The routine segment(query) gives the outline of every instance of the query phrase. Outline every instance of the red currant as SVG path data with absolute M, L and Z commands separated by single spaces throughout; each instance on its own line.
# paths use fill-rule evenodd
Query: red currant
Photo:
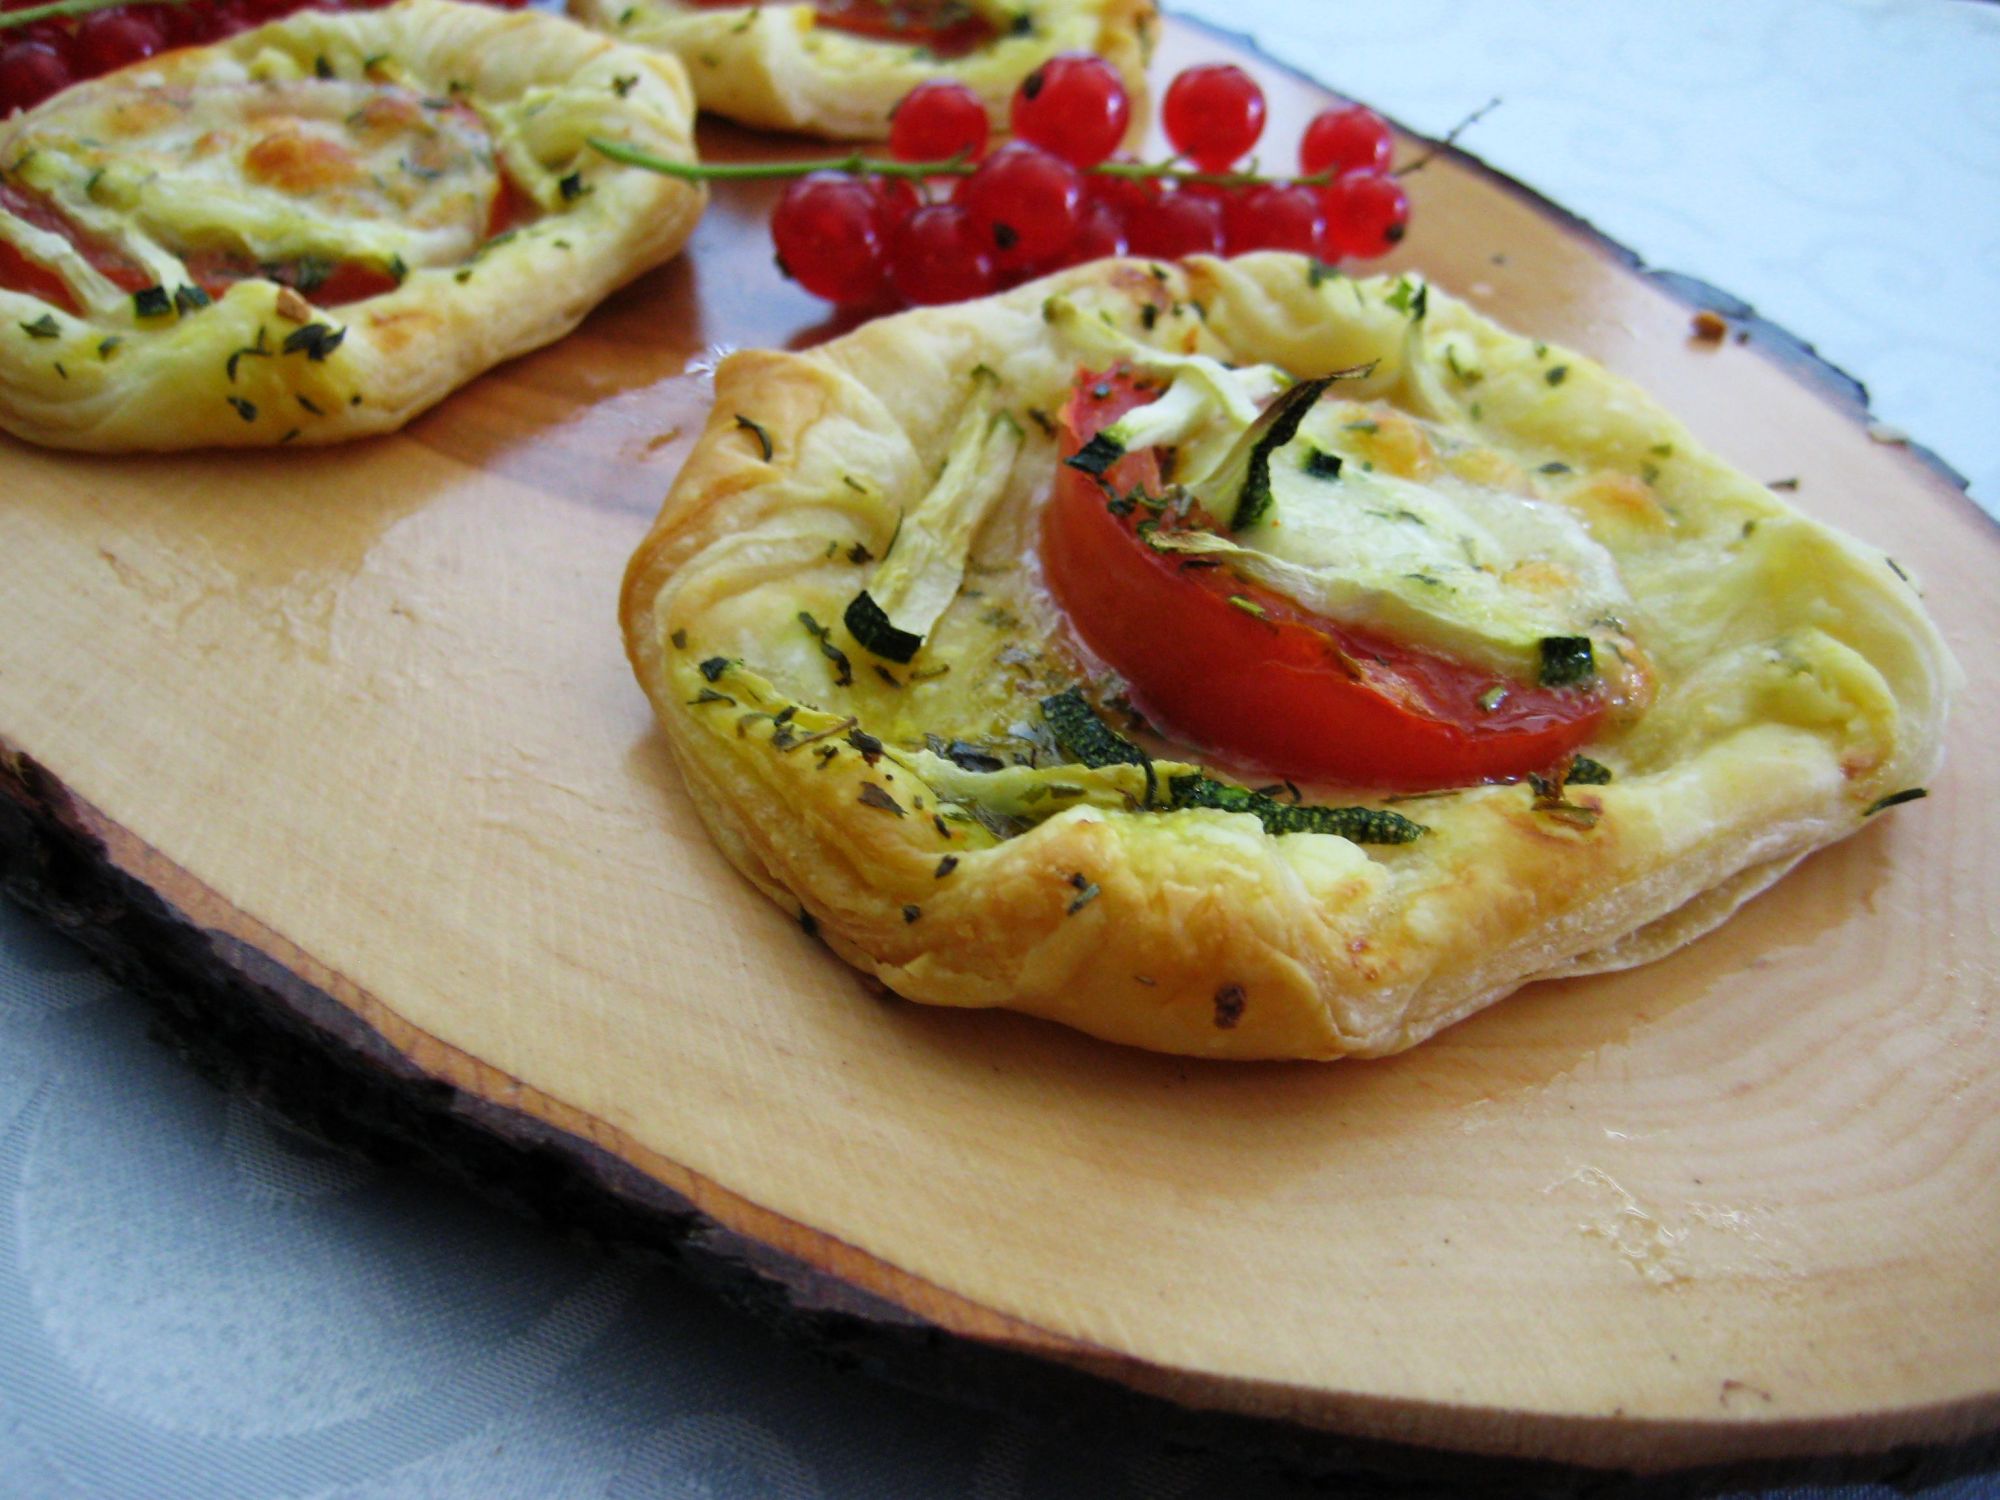
M 1326 227 L 1324 249 L 1338 254 L 1322 254 L 1329 261 L 1341 255 L 1364 259 L 1385 255 L 1401 241 L 1406 231 L 1410 210 L 1407 194 L 1396 178 L 1370 170 L 1345 173 L 1325 190 Z
M 158 22 L 147 12 L 114 8 L 92 12 L 84 16 L 77 25 L 74 40 L 74 53 L 78 69 L 88 76 L 108 72 L 145 59 L 165 49 L 165 39 Z
M 910 180 L 901 176 L 871 175 L 864 179 L 875 196 L 877 232 L 882 243 L 886 246 L 894 230 L 922 204 L 922 198 Z
M 1128 248 L 1128 238 L 1122 217 L 1109 205 L 1101 201 L 1094 201 L 1086 205 L 1082 213 L 1078 230 L 1062 258 L 1063 264 L 1076 264 L 1104 258 L 1124 255 Z
M 74 77 L 70 64 L 62 52 L 45 42 L 30 40 L 10 42 L 0 48 L 0 117 L 33 107 L 71 83 Z
M 1252 188 L 1224 204 L 1227 251 L 1232 255 L 1258 250 L 1282 250 L 1314 255 L 1320 248 L 1324 222 L 1320 193 L 1301 184 L 1268 184 Z
M 231 37 L 259 23 L 248 10 L 244 0 L 217 0 L 214 6 L 213 28 L 216 38 Z
M 1088 175 L 1085 180 L 1087 197 L 1092 201 L 1105 204 L 1124 216 L 1138 211 L 1157 199 L 1161 190 L 1159 180 L 1151 177 L 1133 177 L 1099 172 Z M 1137 164 L 1139 159 L 1130 153 L 1120 152 L 1109 159 L 1114 163 Z
M 890 151 L 896 159 L 904 161 L 942 161 L 961 155 L 975 159 L 985 152 L 990 127 L 987 113 L 977 94 L 963 83 L 946 79 L 934 79 L 918 84 L 896 105 L 891 118 Z
M 780 268 L 813 295 L 841 304 L 867 303 L 880 296 L 883 282 L 883 251 L 878 225 L 879 199 L 871 184 L 841 172 L 817 171 L 789 183 L 773 213 L 771 229 Z
M 1388 124 L 1372 111 L 1357 105 L 1323 111 L 1310 121 L 1300 141 L 1299 156 L 1301 172 L 1308 177 L 1330 172 L 1334 177 L 1356 169 L 1387 172 L 1392 158 L 1392 139 Z
M 988 294 L 997 288 L 998 277 L 992 255 L 985 248 L 966 210 L 956 203 L 920 206 L 897 230 L 890 249 L 889 276 L 894 289 L 909 303 L 927 305 L 959 301 Z
M 1082 200 L 1082 180 L 1071 164 L 1029 142 L 1013 141 L 998 150 L 964 181 L 957 195 L 982 243 L 1018 263 L 1036 262 L 1063 249 L 1075 237 Z
M 21 26 L 11 27 L 0 33 L 0 44 L 15 43 L 32 40 L 45 43 L 67 58 L 69 47 L 69 27 L 61 18 L 50 17 Z M 27 8 L 37 0 L 0 0 L 0 13 Z
M 220 34 L 217 12 L 204 0 L 161 7 L 158 15 L 166 46 L 175 48 L 203 44 L 216 38 Z
M 1110 63 L 1090 52 L 1071 52 L 1053 57 L 1025 77 L 1011 100 L 1010 123 L 1015 135 L 1060 156 L 1082 170 L 1093 166 L 1110 156 L 1124 136 L 1130 120 L 1130 103 L 1122 80 Z
M 1222 171 L 1250 151 L 1261 135 L 1265 119 L 1265 102 L 1261 89 L 1247 73 L 1233 64 L 1201 64 L 1182 71 L 1169 86 L 1162 107 L 1162 123 L 1172 147 L 1205 171 Z
M 1165 259 L 1175 259 L 1197 253 L 1220 254 L 1224 244 L 1224 214 L 1219 201 L 1181 190 L 1169 190 L 1129 218 L 1127 226 L 1130 249 L 1134 254 Z

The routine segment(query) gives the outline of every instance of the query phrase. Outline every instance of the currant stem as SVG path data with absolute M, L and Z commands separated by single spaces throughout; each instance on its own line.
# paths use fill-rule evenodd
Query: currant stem
M 804 176 L 818 170 L 918 179 L 946 175 L 970 175 L 976 164 L 961 156 L 938 162 L 910 163 L 867 157 L 859 153 L 813 161 L 721 164 L 675 161 L 620 142 L 592 137 L 587 144 L 611 160 L 689 181 L 784 179 Z
M 83 15 L 96 11 L 134 3 L 149 6 L 171 6 L 192 3 L 192 0 L 52 0 L 48 3 L 0 13 L 0 31 L 23 26 L 45 19 Z
M 682 162 L 660 157 L 624 143 L 600 138 L 590 138 L 588 144 L 601 154 L 619 162 L 689 181 L 788 179 L 819 171 L 916 179 L 944 176 L 969 176 L 978 166 L 963 155 L 936 162 L 904 162 L 868 156 L 858 153 L 818 160 L 723 164 Z M 1270 177 L 1255 173 L 1201 172 L 1165 164 L 1106 162 L 1084 170 L 1089 174 L 1132 179 L 1149 179 L 1232 187 L 1246 187 L 1279 183 L 1324 186 L 1332 181 L 1331 172 L 1295 177 Z
M 1453 147 L 1460 136 L 1470 127 L 1501 104 L 1501 98 L 1496 96 L 1460 120 L 1440 139 L 1407 164 L 1394 169 L 1392 175 L 1400 178 L 1421 170 L 1439 155 Z

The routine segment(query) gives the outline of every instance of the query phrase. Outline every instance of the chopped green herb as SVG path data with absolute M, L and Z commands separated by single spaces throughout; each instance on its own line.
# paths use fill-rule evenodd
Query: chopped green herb
M 1266 617 L 1267 612 L 1264 606 L 1254 600 L 1242 595 L 1230 595 L 1227 599 L 1227 603 L 1252 616 L 1261 619 Z
M 671 644 L 678 650 L 685 650 L 688 640 L 686 629 L 675 629 L 669 637 Z
M 1339 479 L 1344 462 L 1339 455 L 1314 447 L 1309 449 L 1303 467 L 1305 473 L 1312 477 L 1325 480 Z
M 1592 641 L 1586 636 L 1567 637 L 1545 637 L 1540 642 L 1540 680 L 1543 686 L 1565 686 L 1588 681 L 1596 674 Z
M 847 686 L 852 684 L 853 678 L 851 662 L 845 653 L 831 643 L 829 628 L 821 625 L 809 612 L 800 611 L 797 617 L 806 630 L 818 640 L 821 654 L 836 667 L 836 686 Z
M 1344 424 L 1344 430 L 1367 434 L 1375 434 L 1380 431 L 1380 423 L 1372 419 L 1365 419 Z
M 774 454 L 774 447 L 768 432 L 763 426 L 739 413 L 735 415 L 735 422 L 738 428 L 752 433 L 757 440 L 763 461 L 769 462 Z
M 1551 461 L 1539 466 L 1537 472 L 1547 475 L 1554 475 L 1567 474 L 1573 472 L 1572 467 L 1562 461 Z
M 1610 768 L 1586 756 L 1576 755 L 1571 761 L 1565 780 L 1568 785 L 1607 785 L 1613 780 L 1613 774 Z
M 1770 482 L 1767 487 L 1773 491 L 1796 492 L 1800 486 L 1800 480 L 1796 477 L 1789 477 Z
M 228 380 L 232 383 L 236 381 L 239 361 L 245 357 L 269 357 L 271 352 L 268 346 L 265 329 L 260 323 L 255 344 L 235 350 L 228 358 L 225 366 Z
M 1565 381 L 1570 368 L 1566 365 L 1555 365 L 1545 372 L 1544 379 L 1551 386 L 1559 386 Z
M 595 190 L 583 182 L 582 173 L 578 170 L 560 179 L 558 183 L 559 192 L 564 202 L 568 203 Z
M 1153 330 L 1157 324 L 1160 310 L 1157 304 L 1147 302 L 1140 307 L 1140 319 L 1143 327 L 1149 331 Z
M 60 328 L 52 314 L 45 314 L 33 322 L 23 322 L 18 325 L 30 338 L 40 340 L 52 340 L 60 337 Z
M 689 706 L 695 706 L 718 703 L 734 706 L 736 699 L 711 688 L 705 688 L 700 690 L 696 698 L 689 701 Z
M 1906 583 L 1911 583 L 1910 577 L 1900 565 L 1891 557 L 1885 556 L 1884 561 L 1890 569 L 1900 579 Z M 1747 522 L 1745 536 L 1749 534 L 1749 528 L 1754 526 L 1755 522 Z
M 1397 311 L 1406 314 L 1412 322 L 1422 322 L 1427 314 L 1428 284 L 1416 282 L 1403 276 L 1386 299 L 1387 305 Z
M 230 395 L 225 398 L 242 420 L 247 423 L 254 422 L 258 415 L 258 408 L 252 403 L 238 396 Z
M 98 343 L 97 350 L 100 359 L 107 359 L 123 342 L 122 337 L 114 335 L 105 338 Z
M 399 285 L 406 280 L 409 273 L 409 268 L 400 254 L 392 254 L 386 269 L 391 278 Z
M 906 811 L 890 793 L 876 783 L 865 781 L 861 783 L 858 799 L 861 803 L 891 813 L 899 818 L 907 816 Z
M 704 679 L 711 683 L 717 682 L 733 663 L 731 659 L 719 655 L 702 661 L 698 666 L 698 670 Z
M 317 79 L 324 81 L 333 79 L 336 75 L 327 58 L 322 55 L 316 57 L 314 63 L 314 72 Z
M 183 315 L 211 306 L 213 299 L 203 288 L 195 285 L 184 285 L 177 288 L 173 295 L 174 304 L 177 311 Z
M 173 301 L 163 286 L 155 285 L 133 292 L 134 315 L 140 318 L 148 318 L 164 316 L 173 311 Z
M 1239 1023 L 1247 1004 L 1247 996 L 1243 986 L 1235 984 L 1227 984 L 1218 988 L 1213 997 L 1213 1019 L 1215 1027 L 1225 1030 L 1232 1029 Z
M 934 754 L 968 771 L 984 773 L 998 772 L 1005 769 L 1005 762 L 998 757 L 961 739 L 945 740 L 939 735 L 926 735 L 927 748 Z
M 611 86 L 615 94 L 621 99 L 627 97 L 631 91 L 640 81 L 639 75 L 620 75 L 613 78 Z
M 958 866 L 960 861 L 958 856 L 948 854 L 941 858 L 934 872 L 934 879 L 943 879 L 954 871 Z
M 323 410 L 308 397 L 303 394 L 296 394 L 295 400 L 302 409 L 315 416 L 324 416 Z
M 1868 817 L 1895 806 L 1927 797 L 1927 789 L 1920 787 L 1906 789 L 1880 798 L 1866 809 L 1863 816 Z
M 337 329 L 314 321 L 296 329 L 287 335 L 280 348 L 285 355 L 304 353 L 311 362 L 324 362 L 345 340 L 347 329 Z
M 921 908 L 915 904 L 905 904 L 902 908 L 902 914 L 906 924 L 914 924 L 921 916 Z
M 1069 883 L 1079 894 L 1068 903 L 1065 915 L 1074 916 L 1091 903 L 1100 893 L 1100 887 L 1079 872 L 1071 876 Z

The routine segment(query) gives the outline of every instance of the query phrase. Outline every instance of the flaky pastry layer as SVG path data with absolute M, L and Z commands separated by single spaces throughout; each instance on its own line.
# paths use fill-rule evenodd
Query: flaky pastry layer
M 150 302 L 104 280 L 61 239 L 0 209 L 0 233 L 67 280 L 78 311 L 0 288 L 0 428 L 55 447 L 108 451 L 326 443 L 395 429 L 492 365 L 562 337 L 612 290 L 679 252 L 706 202 L 702 187 L 614 164 L 587 148 L 587 138 L 607 135 L 674 159 L 692 160 L 693 95 L 676 60 L 617 42 L 557 17 L 440 0 L 408 0 L 378 11 L 305 12 L 210 47 L 179 50 L 71 90 L 0 127 L 0 167 L 21 192 L 46 192 L 56 206 L 107 226 L 100 238 L 158 278 Z M 491 237 L 480 227 L 466 253 L 419 259 L 420 238 L 392 213 L 343 229 L 391 244 L 400 231 L 413 249 L 390 260 L 402 279 L 376 296 L 321 309 L 269 276 L 249 275 L 210 303 L 173 240 L 176 227 L 117 217 L 95 177 L 73 183 L 53 175 L 54 153 L 35 146 L 52 110 L 74 116 L 96 104 L 130 136 L 79 141 L 116 168 L 122 145 L 145 149 L 150 125 L 183 129 L 186 111 L 233 90 L 254 122 L 264 95 L 291 108 L 315 89 L 343 89 L 408 110 L 474 112 L 492 137 L 472 165 L 521 201 L 524 221 Z M 252 158 L 295 196 L 314 236 L 339 238 L 344 226 L 327 195 L 352 188 L 353 166 L 293 116 Z M 232 252 L 257 260 L 260 235 L 282 245 L 285 226 L 246 222 Z M 214 239 L 218 214 L 204 204 L 202 224 L 179 238 Z M 420 180 L 442 170 L 405 159 L 401 169 Z M 187 147 L 196 163 L 207 143 Z
M 988 300 L 883 319 L 808 353 L 740 352 L 717 369 L 715 412 L 628 571 L 621 608 L 627 648 L 702 817 L 732 861 L 770 897 L 802 915 L 839 954 L 911 1000 L 1015 1008 L 1139 1047 L 1217 1058 L 1325 1058 L 1398 1052 L 1536 977 L 1621 967 L 1659 957 L 1711 928 L 1810 850 L 1855 832 L 1885 796 L 1918 785 L 1937 768 L 1954 665 L 1907 582 L 1881 554 L 1813 521 L 1708 452 L 1649 396 L 1585 358 L 1508 332 L 1432 288 L 1331 276 L 1294 256 L 1269 255 L 1167 268 L 1103 261 Z M 1350 397 L 1456 436 L 1544 503 L 1569 507 L 1618 562 L 1657 691 L 1647 711 L 1619 719 L 1586 751 L 1613 772 L 1608 784 L 1569 788 L 1570 812 L 1554 816 L 1525 785 L 1484 785 L 1396 804 L 1428 830 L 1411 844 L 1366 847 L 1327 833 L 1269 834 L 1255 816 L 1198 808 L 1161 812 L 1071 766 L 1003 774 L 1074 781 L 1062 812 L 1010 821 L 964 816 L 986 782 L 935 753 L 941 740 L 1030 747 L 1039 698 L 1080 682 L 1105 698 L 1117 680 L 1077 645 L 1041 584 L 1035 538 L 1058 458 L 1050 424 L 1081 364 L 1051 297 L 1157 347 L 1281 365 L 1297 376 L 1373 364 Z M 972 544 L 960 593 L 908 666 L 880 661 L 842 627 L 842 610 L 882 565 L 908 512 L 935 481 L 968 402 L 997 400 L 1024 434 L 1004 491 Z M 1310 800 L 1372 801 L 1365 789 L 1304 788 Z M 1159 754 L 1201 764 L 1199 751 L 1167 745 Z

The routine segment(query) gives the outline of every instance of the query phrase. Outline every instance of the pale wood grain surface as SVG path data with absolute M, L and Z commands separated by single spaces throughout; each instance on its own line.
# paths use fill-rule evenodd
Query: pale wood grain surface
M 1954 1438 L 2000 1419 L 2000 1040 L 1996 1040 L 1994 666 L 2000 533 L 1944 482 L 1752 346 L 1691 344 L 1686 309 L 1576 228 L 1470 167 L 1442 160 L 1412 179 L 1418 226 L 1405 257 L 1504 322 L 1583 348 L 1655 389 L 1707 442 L 1760 478 L 1799 477 L 1801 506 L 1890 549 L 1918 580 L 1970 676 L 1934 795 L 1812 860 L 1719 933 L 1651 969 L 1533 988 L 1403 1058 L 1368 1064 L 1224 1067 L 1141 1055 L 1009 1016 L 928 1011 L 880 998 L 732 873 L 703 837 L 624 663 L 612 615 L 619 575 L 706 409 L 694 361 L 707 348 L 811 338 L 822 312 L 769 269 L 764 189 L 722 194 L 686 258 L 619 295 L 568 341 L 484 379 L 400 436 L 324 453 L 98 460 L 0 446 L 0 741 L 51 769 L 94 814 L 113 860 L 153 882 L 199 922 L 252 941 L 346 1005 L 437 1075 L 622 1154 L 720 1219 L 964 1332 L 1040 1351 L 1188 1401 L 1448 1447 L 1644 1466 Z M 1273 74 L 1274 135 L 1288 141 L 1318 96 Z M 772 148 L 717 129 L 703 143 L 718 155 Z M 1161 67 L 1218 45 L 1177 31 Z

